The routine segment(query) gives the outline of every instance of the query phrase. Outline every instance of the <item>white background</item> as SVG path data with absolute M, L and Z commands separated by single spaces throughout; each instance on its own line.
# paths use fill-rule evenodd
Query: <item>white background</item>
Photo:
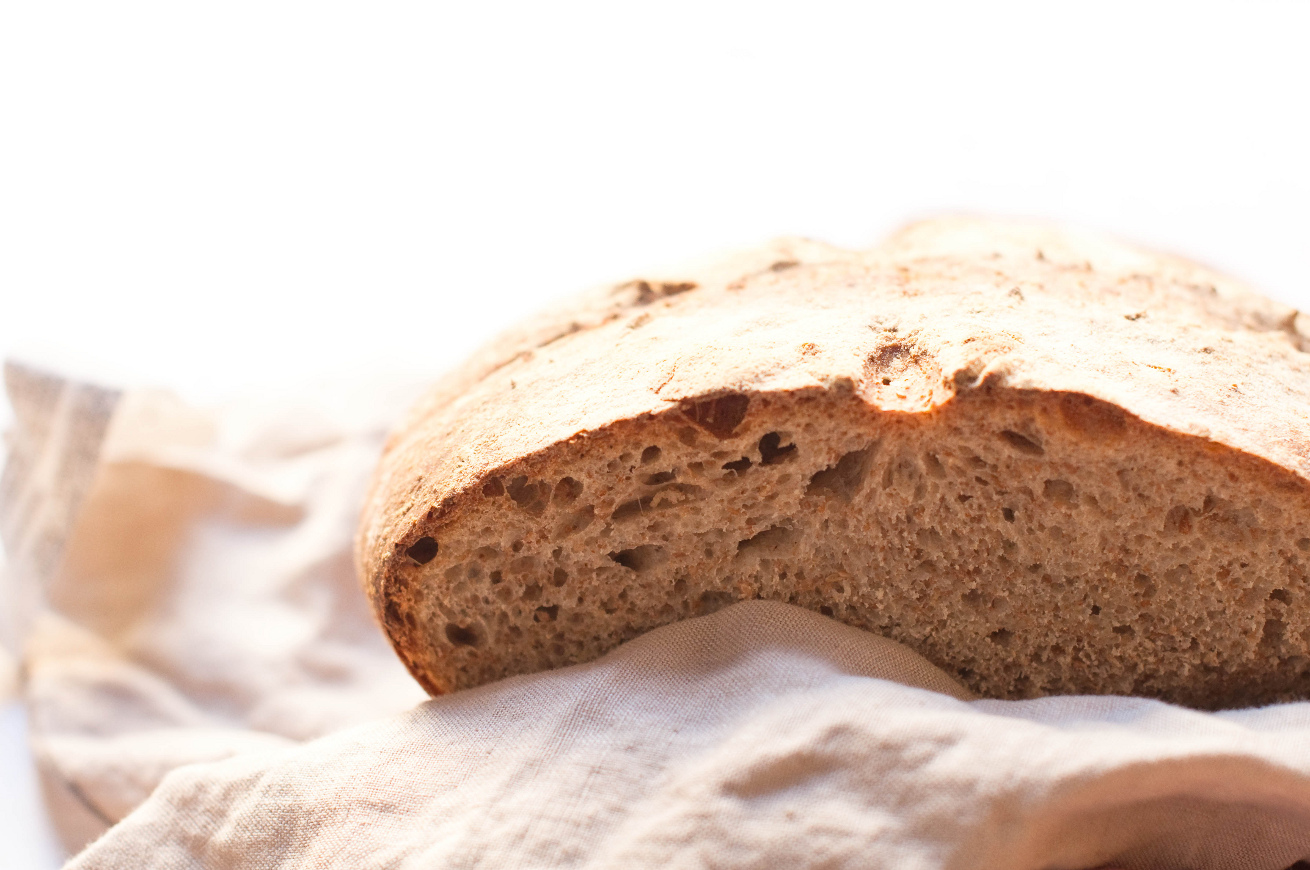
M 344 379 L 379 369 L 433 372 L 451 364 L 494 331 L 562 293 L 709 251 L 791 233 L 864 246 L 909 219 L 952 211 L 1029 215 L 1073 222 L 1190 256 L 1242 277 L 1287 303 L 1310 307 L 1310 2 L 748 4 L 224 3 L 67 3 L 44 1 L 0 5 L 0 352 L 113 384 L 165 384 L 200 402 L 298 379 Z M 17 706 L 0 717 L 0 868 L 55 867 L 58 853 L 38 818 Z

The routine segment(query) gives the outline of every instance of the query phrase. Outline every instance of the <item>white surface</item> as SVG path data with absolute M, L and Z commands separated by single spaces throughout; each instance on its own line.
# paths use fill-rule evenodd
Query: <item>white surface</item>
M 63 850 L 43 811 L 36 771 L 27 749 L 27 723 L 22 706 L 18 703 L 0 701 L 0 870 L 42 870 L 59 867 L 63 860 Z
M 204 399 L 258 384 L 386 366 L 432 371 L 452 363 L 492 332 L 556 294 L 713 249 L 794 233 L 860 246 L 910 218 L 958 209 L 1070 220 L 1189 255 L 1244 277 L 1284 301 L 1310 308 L 1310 51 L 1310 3 L 1253 3 L 587 4 L 31 3 L 0 6 L 0 351 L 114 382 L 163 384 Z M 0 843 L 33 842 L 13 813 L 0 814 Z
M 1294 1 L 1249 3 L 540 4 L 8 3 L 0 21 L 0 246 L 0 284 L 6 297 L 0 346 L 116 379 L 169 380 L 193 390 L 225 390 L 248 381 L 382 361 L 424 366 L 449 364 L 506 320 L 540 305 L 544 298 L 656 263 L 789 232 L 858 246 L 914 216 L 961 209 L 1070 219 L 1198 257 L 1249 278 L 1286 300 L 1306 299 L 1310 179 L 1309 4 Z

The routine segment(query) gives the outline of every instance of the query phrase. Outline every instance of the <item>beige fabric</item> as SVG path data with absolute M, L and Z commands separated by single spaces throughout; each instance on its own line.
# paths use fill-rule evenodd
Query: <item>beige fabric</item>
M 56 572 L 67 538 L 96 469 L 101 442 L 120 392 L 75 382 L 9 362 L 5 367 L 6 392 L 14 417 L 13 430 L 6 435 L 6 461 L 0 480 L 0 528 L 5 554 L 3 595 L 0 599 L 0 644 L 17 653 L 32 619 L 41 606 L 45 581 Z
M 293 748 L 177 770 L 145 805 L 73 863 L 72 868 L 568 867 L 863 868 L 1079 868 L 1105 865 L 1162 868 L 1282 868 L 1310 852 L 1310 705 L 1219 715 L 1198 714 L 1151 701 L 1098 698 L 968 703 L 946 677 L 903 647 L 789 605 L 760 600 L 656 630 L 593 664 L 507 681 L 432 701 L 402 716 Z
M 376 629 L 354 578 L 350 541 L 363 489 L 390 419 L 410 399 L 404 388 L 371 390 L 367 400 L 314 406 L 288 398 L 237 403 L 202 413 L 161 392 L 99 390 L 10 364 L 6 380 L 15 415 L 14 447 L 0 494 L 9 562 L 6 609 L 25 640 L 26 695 L 34 750 L 57 826 L 69 849 L 79 849 L 146 798 L 165 773 L 180 765 L 309 739 L 350 724 L 404 710 L 427 696 L 410 679 Z
M 26 637 L 24 693 L 55 819 L 73 846 L 127 817 L 70 865 L 75 868 L 302 867 L 704 867 L 1091 868 L 1114 861 L 1128 867 L 1282 868 L 1310 852 L 1310 704 L 1210 715 L 1129 698 L 1060 698 L 1018 703 L 969 700 L 949 678 L 899 645 L 787 605 L 754 601 L 652 632 L 591 665 L 512 680 L 425 703 L 371 623 L 348 560 L 360 492 L 397 401 L 323 417 L 298 407 L 242 405 L 202 413 L 158 393 L 103 391 L 12 367 L 7 378 L 18 422 L 0 501 L 11 563 L 7 610 Z

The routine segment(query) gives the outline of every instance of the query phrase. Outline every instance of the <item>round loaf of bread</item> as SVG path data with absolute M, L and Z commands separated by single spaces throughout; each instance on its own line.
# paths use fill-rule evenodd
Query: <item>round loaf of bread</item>
M 1310 697 L 1310 327 L 1304 316 L 1191 263 L 1041 226 L 952 218 L 913 225 L 874 250 L 854 252 L 798 240 L 593 292 L 502 337 L 437 386 L 392 436 L 375 477 L 358 536 L 358 567 L 381 624 L 414 676 L 433 694 L 587 660 L 657 626 L 754 597 L 790 602 L 903 642 L 984 696 L 1012 699 L 1067 693 L 1135 693 L 1208 709 Z

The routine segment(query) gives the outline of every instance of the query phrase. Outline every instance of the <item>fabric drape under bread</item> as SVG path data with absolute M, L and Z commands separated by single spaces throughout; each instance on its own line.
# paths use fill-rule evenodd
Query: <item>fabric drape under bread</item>
M 936 868 L 1010 870 L 1115 866 L 1159 870 L 1286 867 L 1310 852 L 1310 705 L 1210 715 L 1138 699 L 1091 697 L 1012 702 L 973 701 L 944 674 L 898 644 L 786 604 L 758 600 L 652 631 L 596 663 L 510 680 L 427 702 L 409 713 L 297 747 L 180 769 L 136 812 L 70 866 L 75 870 L 150 868 L 487 867 L 674 868 Z

